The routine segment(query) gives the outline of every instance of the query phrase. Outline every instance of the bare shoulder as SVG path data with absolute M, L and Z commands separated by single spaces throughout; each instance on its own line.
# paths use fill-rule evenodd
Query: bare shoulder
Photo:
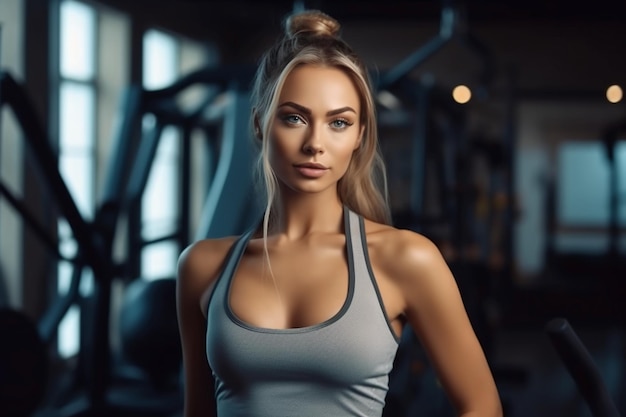
M 414 267 L 427 266 L 432 262 L 438 262 L 442 260 L 442 256 L 437 246 L 428 238 L 420 234 L 410 230 L 396 228 L 392 226 L 376 223 L 365 219 L 365 226 L 368 244 L 370 251 L 380 252 L 395 264 L 399 263 L 403 265 Z
M 231 236 L 229 237 L 214 239 L 208 239 L 197 241 L 186 247 L 180 255 L 178 261 L 177 274 L 179 290 L 179 295 L 184 297 L 189 301 L 200 302 L 203 295 L 212 284 L 216 280 L 229 251 L 237 237 Z
M 374 272 L 380 274 L 376 278 L 384 284 L 387 289 L 388 306 L 396 305 L 396 311 L 400 310 L 424 347 L 436 371 L 438 379 L 456 408 L 462 415 L 503 416 L 497 390 L 479 342 L 472 328 L 455 280 L 444 258 L 435 244 L 423 235 L 411 231 L 398 229 L 366 221 L 368 248 Z
M 413 286 L 431 277 L 441 277 L 449 274 L 448 267 L 438 247 L 428 238 L 416 232 L 377 223 L 366 220 L 365 225 L 371 261 L 376 263 L 377 269 L 384 271 L 386 276 L 391 277 L 399 286 L 409 285 Z M 446 272 L 443 275 L 436 272 Z
M 225 237 L 226 238 L 200 240 L 193 243 L 186 247 L 180 255 L 178 261 L 178 270 L 180 274 L 191 279 L 200 279 L 201 276 L 209 276 L 214 275 L 216 271 L 221 265 L 236 238 L 235 236 Z

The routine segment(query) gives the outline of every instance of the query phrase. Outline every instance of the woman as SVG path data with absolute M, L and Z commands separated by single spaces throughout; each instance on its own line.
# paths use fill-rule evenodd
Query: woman
M 410 325 L 421 340 L 459 416 L 501 417 L 501 408 L 493 378 L 468 319 L 454 279 L 436 247 L 422 235 L 389 226 L 389 208 L 378 184 L 384 184 L 384 169 L 378 150 L 374 105 L 365 66 L 338 36 L 339 23 L 321 12 L 311 11 L 292 16 L 286 22 L 287 34 L 264 55 L 257 72 L 252 99 L 254 132 L 261 146 L 260 163 L 268 202 L 262 223 L 242 236 L 198 241 L 185 250 L 179 260 L 178 303 L 185 372 L 185 417 L 380 416 L 383 410 L 388 381 L 403 326 Z

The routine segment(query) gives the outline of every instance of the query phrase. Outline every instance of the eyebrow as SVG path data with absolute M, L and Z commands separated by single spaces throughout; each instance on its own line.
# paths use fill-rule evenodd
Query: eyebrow
M 286 106 L 290 106 L 307 115 L 309 115 L 313 112 L 308 108 L 290 101 L 279 104 L 278 109 Z M 349 106 L 344 107 L 328 111 L 325 116 L 331 116 L 343 113 L 348 111 L 352 112 L 356 114 L 357 113 L 353 108 Z

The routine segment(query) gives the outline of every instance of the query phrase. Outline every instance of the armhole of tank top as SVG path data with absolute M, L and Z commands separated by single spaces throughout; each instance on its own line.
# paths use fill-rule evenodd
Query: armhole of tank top
M 365 226 L 363 217 L 359 215 L 359 227 L 361 244 L 363 248 L 363 252 L 368 273 L 370 279 L 376 294 L 379 304 L 379 306 L 383 315 L 389 331 L 396 343 L 400 344 L 401 336 L 397 336 L 391 325 L 391 322 L 387 314 L 386 308 L 381 294 L 372 268 L 368 249 Z
M 218 284 L 222 279 L 225 273 L 230 267 L 232 257 L 241 245 L 243 240 L 247 241 L 249 232 L 247 232 L 235 239 L 228 251 L 224 259 L 223 265 L 217 275 L 216 279 L 211 282 L 203 292 L 201 296 L 201 304 L 205 318 L 208 319 L 209 306 Z

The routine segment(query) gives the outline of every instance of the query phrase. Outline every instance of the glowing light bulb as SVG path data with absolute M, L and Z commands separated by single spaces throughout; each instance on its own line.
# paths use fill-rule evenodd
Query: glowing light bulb
M 613 103 L 617 103 L 621 101 L 623 97 L 623 92 L 622 88 L 618 85 L 612 85 L 607 88 L 606 93 L 606 97 L 609 102 Z
M 453 98 L 457 103 L 464 104 L 470 101 L 472 95 L 471 91 L 467 86 L 463 85 L 457 85 L 453 90 L 452 94 Z

